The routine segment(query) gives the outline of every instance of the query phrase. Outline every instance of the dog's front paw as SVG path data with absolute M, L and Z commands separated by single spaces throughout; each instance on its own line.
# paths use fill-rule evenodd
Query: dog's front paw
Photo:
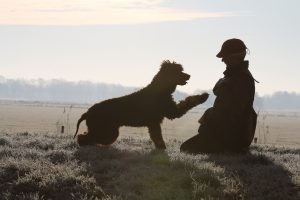
M 159 142 L 161 143 L 155 144 L 156 149 L 163 150 L 167 149 L 166 148 L 166 146 L 164 142 Z
M 193 106 L 196 106 L 203 103 L 208 99 L 209 95 L 208 93 L 204 93 L 200 95 L 195 95 L 187 97 L 186 100 L 187 103 Z
M 195 95 L 199 97 L 198 98 L 201 105 L 203 103 L 208 99 L 209 95 L 209 94 L 205 92 L 200 95 Z

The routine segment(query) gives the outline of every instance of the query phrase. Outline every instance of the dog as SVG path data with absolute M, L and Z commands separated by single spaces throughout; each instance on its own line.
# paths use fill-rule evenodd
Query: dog
M 189 74 L 183 72 L 183 68 L 181 64 L 167 60 L 162 62 L 159 72 L 155 76 L 150 84 L 138 91 L 128 95 L 117 98 L 109 99 L 96 104 L 89 108 L 87 112 L 83 114 L 77 123 L 77 128 L 74 137 L 76 137 L 81 122 L 85 120 L 88 128 L 88 132 L 77 136 L 79 146 L 95 144 L 109 145 L 116 141 L 119 135 L 119 127 L 123 126 L 142 127 L 148 127 L 150 137 L 157 149 L 166 149 L 166 146 L 162 136 L 161 128 L 161 124 L 164 118 L 172 119 L 179 118 L 192 108 L 206 101 L 208 97 L 207 93 L 187 97 L 186 99 L 177 103 L 173 99 L 172 94 L 175 90 L 177 85 L 185 85 L 190 78 Z

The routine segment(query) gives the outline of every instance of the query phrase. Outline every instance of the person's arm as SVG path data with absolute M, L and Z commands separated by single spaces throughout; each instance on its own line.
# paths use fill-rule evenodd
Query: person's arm
M 248 105 L 251 92 L 250 81 L 248 77 L 238 77 L 238 80 L 229 82 L 229 80 L 219 84 L 221 84 L 217 90 L 217 96 L 214 103 L 213 107 L 207 110 L 204 115 L 200 118 L 199 123 L 203 124 L 209 121 L 218 121 L 224 119 L 229 120 L 235 120 L 243 115 L 245 109 Z
M 237 84 L 235 84 L 232 88 L 232 93 L 231 104 L 233 104 L 229 107 L 233 108 L 231 110 L 232 114 L 236 117 L 242 117 L 249 105 L 249 103 L 251 100 L 252 93 L 251 82 L 253 81 L 249 76 L 245 75 L 240 75 L 242 76 L 238 77 Z

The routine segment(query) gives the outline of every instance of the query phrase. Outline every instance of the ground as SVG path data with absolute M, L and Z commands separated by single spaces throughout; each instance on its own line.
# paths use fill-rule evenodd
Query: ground
M 79 147 L 71 135 L 43 133 L 10 133 L 0 132 L 0 199 L 118 199 L 126 199 L 130 200 L 141 199 L 149 200 L 174 199 L 282 199 L 299 199 L 300 171 L 300 148 L 264 145 L 253 145 L 248 153 L 242 154 L 211 154 L 189 155 L 179 152 L 179 147 L 182 141 L 174 139 L 167 140 L 167 151 L 156 151 L 151 141 L 142 137 L 124 136 L 119 138 L 116 143 L 109 147 L 94 146 L 86 147 Z

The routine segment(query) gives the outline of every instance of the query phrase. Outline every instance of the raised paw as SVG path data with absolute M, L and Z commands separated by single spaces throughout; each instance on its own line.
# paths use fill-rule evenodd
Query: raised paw
M 199 102 L 202 103 L 203 103 L 208 99 L 209 95 L 209 94 L 205 92 L 200 95 L 195 95 L 198 96 Z
M 187 103 L 193 106 L 196 106 L 203 103 L 208 99 L 209 95 L 208 93 L 204 93 L 200 95 L 195 95 L 187 97 L 186 100 Z

